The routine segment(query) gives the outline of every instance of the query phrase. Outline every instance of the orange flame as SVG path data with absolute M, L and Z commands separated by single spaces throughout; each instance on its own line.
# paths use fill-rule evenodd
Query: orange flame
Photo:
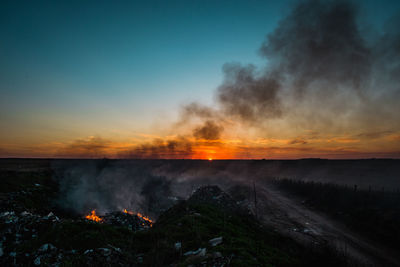
M 97 216 L 94 209 L 93 211 L 92 209 L 91 214 L 87 215 L 85 218 L 89 220 L 92 220 L 96 222 L 101 222 L 103 219 Z
M 127 214 L 134 215 L 134 212 L 130 211 L 127 211 L 125 208 L 123 212 Z
M 128 211 L 125 209 L 122 211 L 127 214 L 134 215 L 135 215 L 139 217 L 150 224 L 151 227 L 153 225 L 153 221 L 148 217 L 143 215 L 140 213 L 135 213 L 131 211 Z

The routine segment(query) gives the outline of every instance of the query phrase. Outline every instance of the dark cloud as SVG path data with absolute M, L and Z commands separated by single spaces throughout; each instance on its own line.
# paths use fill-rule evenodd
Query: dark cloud
M 287 18 L 283 19 L 273 33 L 269 34 L 261 49 L 262 55 L 266 57 L 272 66 L 272 71 L 278 72 L 292 81 L 295 90 L 300 91 L 306 90 L 313 82 L 329 82 L 330 86 L 326 86 L 320 89 L 327 90 L 337 89 L 340 84 L 356 90 L 361 90 L 361 84 L 368 77 L 371 61 L 371 51 L 366 45 L 357 25 L 356 7 L 348 1 L 301 1 Z
M 191 103 L 183 106 L 181 116 L 183 117 L 180 119 L 184 120 L 189 119 L 194 116 L 204 119 L 214 118 L 215 117 L 219 115 L 216 111 L 209 107 L 196 102 Z
M 193 155 L 192 146 L 192 142 L 185 137 L 177 137 L 177 138 L 165 140 L 161 139 L 155 139 L 150 143 L 142 144 L 126 152 L 120 154 L 120 157 L 124 158 L 141 159 L 151 159 L 166 158 L 164 159 L 172 158 L 170 159 L 179 158 L 189 158 Z
M 193 132 L 193 136 L 198 139 L 215 140 L 220 139 L 221 132 L 223 131 L 223 127 L 217 124 L 213 121 L 208 120 L 202 126 L 195 128 Z
M 367 132 L 361 133 L 355 136 L 361 138 L 373 139 L 376 139 L 395 133 L 392 131 L 379 131 L 375 132 Z
M 305 140 L 301 139 L 294 139 L 290 141 L 287 143 L 291 145 L 296 144 L 305 144 L 309 143 Z
M 239 119 L 244 122 L 257 122 L 267 117 L 272 118 L 280 117 L 282 113 L 282 108 L 278 93 L 281 87 L 278 78 L 271 75 L 267 75 L 259 78 L 256 78 L 255 67 L 251 65 L 244 67 L 238 64 L 225 64 L 223 68 L 225 75 L 224 83 L 219 87 L 217 93 L 219 102 L 225 115 L 231 116 Z
M 360 99 L 365 99 L 364 86 L 369 82 L 370 78 L 372 59 L 372 53 L 361 33 L 357 24 L 357 9 L 355 5 L 347 1 L 323 1 L 311 0 L 298 2 L 287 17 L 282 19 L 275 30 L 269 34 L 260 49 L 261 55 L 267 59 L 267 67 L 259 71 L 252 65 L 244 66 L 235 63 L 223 65 L 224 82 L 216 91 L 217 106 L 213 109 L 196 104 L 192 104 L 185 107 L 184 114 L 185 119 L 193 117 L 210 120 L 232 120 L 256 127 L 262 127 L 265 122 L 272 119 L 281 119 L 288 115 L 298 111 L 302 104 L 307 108 L 324 108 L 320 115 L 316 114 L 307 114 L 315 122 L 331 117 L 332 113 L 346 113 L 348 108 L 354 107 L 338 97 L 350 90 Z M 300 118 L 306 122 L 308 118 Z

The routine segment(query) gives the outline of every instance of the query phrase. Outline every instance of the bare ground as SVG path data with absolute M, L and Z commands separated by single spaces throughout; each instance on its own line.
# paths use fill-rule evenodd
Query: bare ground
M 312 245 L 327 244 L 337 249 L 346 255 L 367 266 L 400 266 L 400 260 L 394 253 L 354 233 L 346 227 L 338 222 L 334 222 L 325 215 L 312 210 L 303 205 L 301 199 L 293 198 L 271 185 L 257 189 L 257 209 L 260 220 L 264 223 L 271 226 L 278 231 L 295 239 L 304 244 Z

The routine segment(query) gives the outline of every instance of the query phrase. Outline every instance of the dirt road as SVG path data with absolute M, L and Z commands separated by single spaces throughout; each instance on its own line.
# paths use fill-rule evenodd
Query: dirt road
M 392 253 L 381 247 L 363 238 L 349 230 L 347 227 L 337 222 L 333 222 L 324 215 L 311 210 L 306 207 L 302 204 L 300 199 L 293 198 L 275 188 L 273 185 L 257 188 L 257 195 L 258 201 L 257 208 L 260 219 L 265 223 L 273 227 L 278 231 L 282 233 L 290 236 L 303 243 L 319 245 L 320 244 L 326 243 L 363 264 L 370 266 L 400 266 L 400 260 L 394 257 Z

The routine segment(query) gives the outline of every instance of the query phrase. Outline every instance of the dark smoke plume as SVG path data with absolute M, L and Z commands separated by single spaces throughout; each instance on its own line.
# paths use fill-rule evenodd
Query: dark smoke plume
M 61 149 L 57 152 L 56 157 L 65 157 L 86 158 L 97 158 L 102 157 L 107 154 L 107 150 L 112 146 L 112 141 L 99 137 L 92 136 L 85 139 L 75 139 L 72 143 Z
M 280 21 L 276 29 L 267 36 L 260 49 L 260 54 L 268 61 L 264 69 L 258 71 L 254 65 L 242 66 L 238 64 L 225 64 L 223 70 L 225 78 L 223 83 L 216 91 L 216 106 L 212 108 L 193 103 L 184 107 L 182 118 L 186 122 L 192 119 L 212 120 L 226 129 L 226 122 L 233 121 L 261 129 L 268 120 L 278 120 L 290 117 L 290 122 L 309 128 L 309 124 L 324 125 L 346 124 L 345 120 L 352 121 L 361 126 L 366 126 L 368 121 L 379 122 L 383 116 L 389 120 L 398 119 L 399 107 L 393 102 L 400 97 L 399 75 L 400 71 L 400 45 L 399 19 L 393 19 L 385 31 L 373 39 L 362 30 L 358 20 L 358 6 L 349 1 L 327 1 L 310 0 L 298 2 L 287 16 Z
M 208 120 L 208 121 L 205 122 L 204 125 L 194 129 L 193 134 L 197 139 L 216 140 L 220 138 L 220 135 L 223 130 L 223 127 L 219 125 L 218 125 L 213 121 Z
M 312 0 L 310 1 L 300 2 L 286 19 L 282 20 L 276 30 L 267 37 L 260 50 L 262 55 L 266 57 L 272 66 L 272 71 L 282 73 L 286 79 L 291 80 L 295 90 L 302 91 L 315 82 L 328 82 L 334 86 L 324 87 L 323 90 L 334 90 L 340 85 L 360 91 L 362 83 L 368 77 L 371 60 L 370 53 L 357 25 L 356 16 L 356 7 L 347 1 L 320 1 Z
M 229 116 L 240 119 L 245 122 L 257 122 L 261 119 L 262 120 L 266 117 L 273 118 L 280 117 L 282 112 L 281 102 L 278 95 L 281 86 L 277 75 L 266 75 L 257 78 L 255 74 L 255 67 L 251 66 L 243 67 L 237 64 L 225 64 L 223 68 L 225 75 L 225 81 L 218 89 L 218 100 L 224 113 Z
M 161 158 L 165 159 L 184 158 L 190 158 L 193 153 L 192 148 L 192 143 L 185 137 L 181 136 L 173 139 L 166 140 L 160 139 L 156 139 L 149 143 L 139 145 L 139 146 L 128 151 L 120 154 L 120 158 L 145 159 L 156 159 Z

